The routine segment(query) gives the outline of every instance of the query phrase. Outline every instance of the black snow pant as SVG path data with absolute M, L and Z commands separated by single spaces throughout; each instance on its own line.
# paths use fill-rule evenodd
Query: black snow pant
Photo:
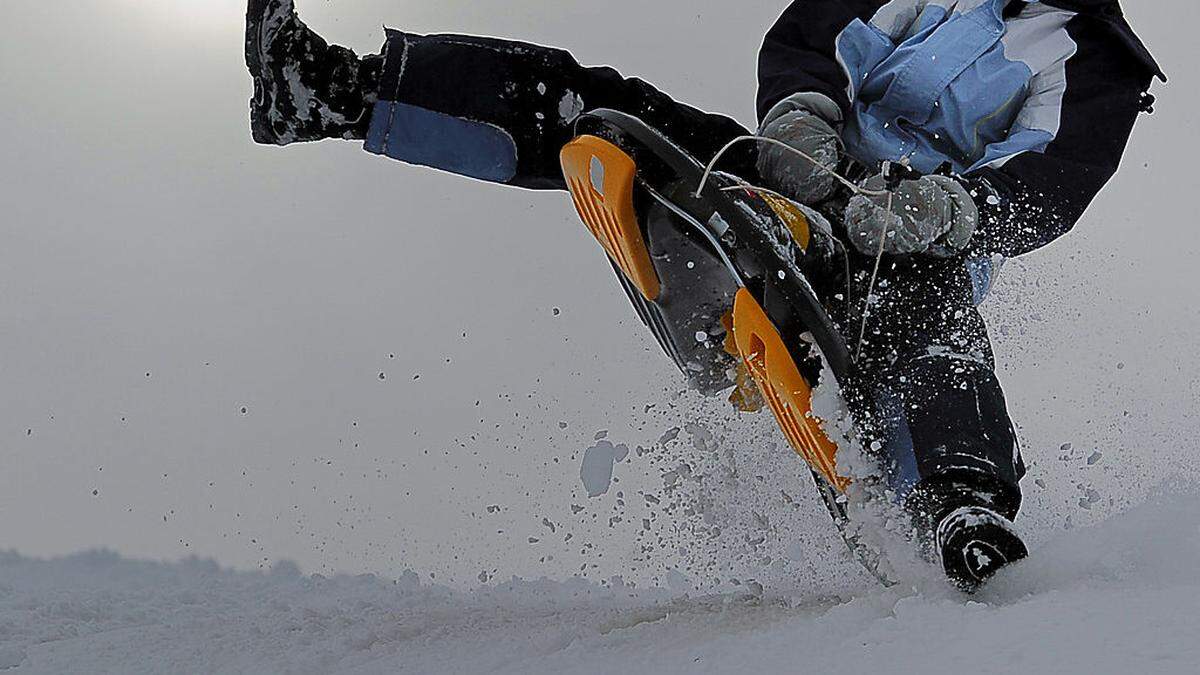
M 642 80 L 625 78 L 610 67 L 582 67 L 567 51 L 511 41 L 455 35 L 423 36 L 389 30 L 378 96 L 366 136 L 367 151 L 488 181 L 536 189 L 565 189 L 558 153 L 573 136 L 573 121 L 585 110 L 610 107 L 638 117 L 705 162 L 731 139 L 749 132 L 732 119 L 680 104 Z M 1024 473 L 984 322 L 976 308 L 985 261 L 923 258 L 885 261 L 870 303 L 863 300 L 874 259 L 849 252 L 852 295 L 861 299 L 847 314 L 859 317 L 869 303 L 861 363 L 871 375 L 886 454 L 891 458 L 893 487 L 902 495 L 931 486 L 930 493 L 970 490 L 1012 518 L 1020 505 L 1019 480 Z M 749 147 L 721 164 L 724 170 L 754 172 L 754 148 Z M 844 286 L 827 301 L 855 304 Z M 855 347 L 861 322 L 854 320 L 848 338 Z

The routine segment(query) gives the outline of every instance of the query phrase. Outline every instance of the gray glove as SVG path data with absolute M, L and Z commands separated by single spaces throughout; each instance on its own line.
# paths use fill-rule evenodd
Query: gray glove
M 812 205 L 831 197 L 836 186 L 834 176 L 801 156 L 777 145 L 764 143 L 759 145 L 758 170 L 768 187 L 802 204 Z M 828 169 L 835 170 L 840 159 L 840 138 L 828 122 L 820 116 L 806 109 L 795 109 L 767 120 L 760 132 L 760 136 L 777 140 L 803 152 Z
M 886 237 L 883 241 L 883 252 L 894 255 L 924 254 L 936 257 L 949 258 L 961 253 L 972 239 L 979 222 L 978 209 L 967 190 L 955 179 L 947 176 L 929 175 L 912 180 L 903 180 L 891 195 L 891 212 L 888 212 L 888 195 L 855 195 L 849 202 L 845 212 L 845 224 L 851 241 L 861 253 L 873 256 L 878 254 L 886 225 Z M 874 191 L 885 191 L 888 182 L 881 174 L 863 181 L 862 188 Z

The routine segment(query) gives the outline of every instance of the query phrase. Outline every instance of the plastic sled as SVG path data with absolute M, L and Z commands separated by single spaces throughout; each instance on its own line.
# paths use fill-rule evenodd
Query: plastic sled
M 638 118 L 603 108 L 583 115 L 576 123 L 576 137 L 560 151 L 564 177 L 580 218 L 603 247 L 638 315 L 694 388 L 711 395 L 734 388 L 743 400 L 757 395 L 772 411 L 790 446 L 808 463 L 822 498 L 855 556 L 880 579 L 879 556 L 860 540 L 849 518 L 845 493 L 852 481 L 838 473 L 837 448 L 812 410 L 812 396 L 823 371 L 832 373 L 842 391 L 856 380 L 850 351 L 806 276 L 804 262 L 817 234 L 802 209 L 789 201 L 741 183 L 736 177 L 714 173 L 698 196 L 704 165 Z

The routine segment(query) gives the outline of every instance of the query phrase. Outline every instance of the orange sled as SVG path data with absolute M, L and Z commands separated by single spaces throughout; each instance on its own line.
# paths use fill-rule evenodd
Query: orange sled
M 682 149 L 635 117 L 603 108 L 583 115 L 576 123 L 576 137 L 561 150 L 562 170 L 579 216 L 605 250 L 639 316 L 693 387 L 709 395 L 735 388 L 733 399 L 749 410 L 756 400 L 770 407 L 791 447 L 809 464 L 821 495 L 851 548 L 870 569 L 878 558 L 852 535 L 843 495 L 851 481 L 838 473 L 837 448 L 812 410 L 812 396 L 823 371 L 831 374 L 841 387 L 854 380 L 853 365 L 847 346 L 804 273 L 806 257 L 817 238 L 803 209 L 787 200 L 741 183 L 730 175 L 715 173 L 701 186 L 705 168 Z

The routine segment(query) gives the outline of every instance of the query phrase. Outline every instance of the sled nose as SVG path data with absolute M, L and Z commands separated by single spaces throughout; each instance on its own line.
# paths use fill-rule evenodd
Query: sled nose
M 741 289 L 736 297 L 733 315 L 733 333 L 737 349 L 745 364 L 793 449 L 840 491 L 844 492 L 852 481 L 837 474 L 837 447 L 828 437 L 812 412 L 812 387 L 801 373 L 778 331 L 759 304 L 747 289 Z
M 615 145 L 596 136 L 582 135 L 569 142 L 561 151 L 560 158 L 564 176 L 579 216 L 613 261 L 647 301 L 656 301 L 661 293 L 661 283 L 652 263 L 638 222 L 633 200 L 633 189 L 637 168 L 634 159 Z

